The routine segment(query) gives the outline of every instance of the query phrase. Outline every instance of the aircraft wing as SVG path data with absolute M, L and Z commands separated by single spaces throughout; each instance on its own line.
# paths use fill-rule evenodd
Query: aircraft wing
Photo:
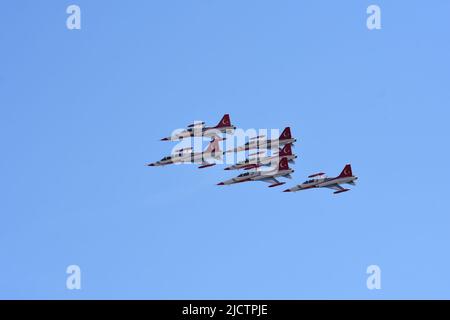
M 334 184 L 332 185 L 326 186 L 326 188 L 337 190 L 333 193 L 336 194 L 344 192 L 349 191 L 349 189 L 344 188 L 338 184 Z
M 325 187 L 328 188 L 339 191 L 345 190 L 345 188 L 344 188 L 338 184 L 331 184 L 333 185 L 329 185 Z
M 266 178 L 265 178 L 259 180 L 265 182 L 270 183 L 278 183 L 280 182 L 276 179 L 272 177 L 268 177 Z
M 215 163 L 210 163 L 206 161 L 205 161 L 203 162 L 202 162 L 198 168 L 200 169 L 213 166 L 217 164 Z
M 284 184 L 285 184 L 285 182 L 281 182 L 276 179 L 272 177 L 266 177 L 268 178 L 264 178 L 259 181 L 261 181 L 265 182 L 270 183 L 269 187 L 273 187 L 278 186 Z
M 187 127 L 190 128 L 195 128 L 195 129 L 199 128 L 203 128 L 205 126 L 205 122 L 203 121 L 197 121 L 193 123 L 188 125 Z

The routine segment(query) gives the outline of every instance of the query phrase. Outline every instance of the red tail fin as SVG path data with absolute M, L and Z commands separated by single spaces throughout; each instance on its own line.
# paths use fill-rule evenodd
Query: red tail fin
M 217 125 L 216 128 L 226 127 L 231 126 L 231 123 L 229 114 L 225 114 Z
M 293 154 L 292 153 L 291 144 L 287 144 L 282 148 L 284 149 L 281 149 L 279 153 L 279 157 L 285 156 L 289 156 Z
M 286 127 L 281 134 L 279 138 L 279 140 L 287 139 L 291 139 L 291 134 L 290 127 Z
M 347 164 L 342 171 L 339 176 L 340 177 L 350 177 L 354 174 L 352 174 L 352 169 L 350 164 Z
M 282 158 L 279 163 L 278 171 L 279 169 L 279 171 L 283 170 L 287 170 L 289 169 L 288 162 L 287 158 Z

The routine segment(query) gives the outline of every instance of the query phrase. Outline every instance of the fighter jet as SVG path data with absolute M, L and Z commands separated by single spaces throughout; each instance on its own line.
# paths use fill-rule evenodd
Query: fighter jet
M 250 141 L 243 145 L 230 150 L 226 151 L 227 153 L 244 151 L 256 149 L 273 149 L 286 144 L 292 144 L 298 140 L 292 138 L 291 134 L 290 127 L 286 127 L 283 131 L 278 139 L 268 139 L 263 135 L 250 138 Z
M 291 149 L 292 144 L 288 143 L 283 148 L 278 150 L 280 151 L 270 156 L 259 156 L 265 152 L 263 151 L 259 151 L 253 154 L 250 154 L 246 160 L 242 161 L 228 167 L 224 168 L 224 170 L 234 170 L 241 169 L 248 170 L 257 168 L 263 166 L 270 165 L 277 162 L 282 158 L 287 158 L 288 162 L 293 163 L 297 156 L 292 153 L 292 147 Z
M 197 137 L 208 136 L 212 137 L 218 133 L 231 133 L 237 128 L 232 125 L 229 114 L 225 114 L 217 125 L 213 127 L 209 127 L 205 126 L 205 122 L 195 122 L 192 124 L 188 125 L 187 129 L 180 132 L 176 133 L 169 137 L 162 138 L 161 141 L 175 141 L 191 137 Z
M 313 178 L 289 189 L 284 190 L 284 192 L 293 192 L 313 188 L 319 188 L 323 187 L 332 189 L 336 190 L 334 194 L 345 192 L 351 190 L 344 188 L 339 184 L 346 184 L 355 185 L 355 181 L 359 178 L 352 175 L 352 169 L 350 164 L 347 164 L 342 171 L 339 176 L 332 178 L 325 177 L 325 173 L 317 173 L 309 176 L 308 178 Z
M 156 162 L 148 164 L 147 166 L 163 166 L 171 164 L 180 163 L 191 163 L 200 164 L 199 169 L 213 166 L 217 163 L 209 162 L 208 163 L 207 159 L 221 159 L 223 154 L 221 150 L 219 145 L 219 141 L 225 140 L 225 138 L 221 138 L 215 135 L 210 142 L 207 148 L 202 152 L 193 152 L 191 147 L 184 148 L 176 150 L 169 156 L 167 156 Z
M 251 181 L 261 181 L 265 182 L 270 183 L 269 187 L 273 187 L 285 184 L 285 182 L 281 182 L 276 179 L 276 177 L 282 177 L 291 178 L 290 173 L 293 173 L 295 171 L 289 167 L 287 158 L 282 158 L 275 167 L 270 170 L 262 171 L 251 171 L 241 174 L 234 178 L 218 183 L 218 185 L 227 185 L 244 182 Z

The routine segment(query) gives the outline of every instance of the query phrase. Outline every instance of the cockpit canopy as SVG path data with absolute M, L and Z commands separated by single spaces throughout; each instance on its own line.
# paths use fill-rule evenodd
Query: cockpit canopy
M 161 161 L 164 161 L 169 160 L 173 157 L 169 156 L 167 156 L 161 159 Z
M 246 159 L 243 161 L 239 162 L 239 164 L 249 164 L 250 162 L 254 162 L 254 160 L 250 159 L 246 158 L 248 159 Z
M 247 173 L 243 173 L 239 175 L 237 176 L 239 177 L 244 177 L 250 175 L 250 172 L 245 172 Z

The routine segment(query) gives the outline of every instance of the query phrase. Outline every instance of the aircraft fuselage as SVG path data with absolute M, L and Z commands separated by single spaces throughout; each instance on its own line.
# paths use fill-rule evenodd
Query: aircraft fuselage
M 248 172 L 240 175 L 234 178 L 221 182 L 220 185 L 228 185 L 242 182 L 263 180 L 269 178 L 275 178 L 277 177 L 289 175 L 289 174 L 294 172 L 294 170 L 290 169 L 286 170 L 276 170 L 260 171 Z
M 327 178 L 313 179 L 305 182 L 298 186 L 301 189 L 318 188 L 325 187 L 337 184 L 350 184 L 359 178 L 355 177 L 357 176 L 351 176 L 349 177 L 343 177 Z
M 237 152 L 250 150 L 257 149 L 277 149 L 281 146 L 288 144 L 291 144 L 297 141 L 293 138 L 288 138 L 290 139 L 282 139 L 260 140 L 252 140 L 241 146 L 228 151 L 226 152 Z
M 222 152 L 196 152 L 188 153 L 176 154 L 169 156 L 165 157 L 159 161 L 149 164 L 149 166 L 161 166 L 179 163 L 204 163 L 208 159 L 214 158 L 216 159 L 221 156 Z
M 277 154 L 273 156 L 260 157 L 253 159 L 248 159 L 244 161 L 242 161 L 238 163 L 225 168 L 225 170 L 235 170 L 244 169 L 246 170 L 258 167 L 262 165 L 269 165 L 278 161 L 280 157 Z M 288 162 L 289 161 L 296 159 L 298 157 L 295 155 L 285 155 L 282 157 L 287 158 Z
M 226 126 L 222 127 L 218 127 L 220 128 L 212 127 L 190 128 L 177 133 L 169 137 L 167 137 L 160 140 L 169 141 L 175 141 L 180 140 L 185 138 L 196 137 L 204 137 L 202 136 L 210 137 L 215 135 L 218 133 L 231 133 L 237 128 L 233 126 Z

